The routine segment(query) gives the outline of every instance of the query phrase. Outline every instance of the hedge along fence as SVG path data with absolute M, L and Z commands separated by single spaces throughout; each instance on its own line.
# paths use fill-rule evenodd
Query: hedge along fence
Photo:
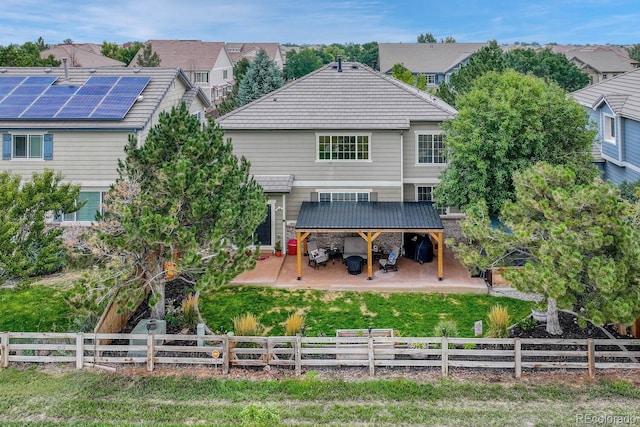
M 634 339 L 617 340 L 603 339 L 511 339 L 427 337 L 387 337 L 365 336 L 343 337 L 247 337 L 223 335 L 116 334 L 76 333 L 41 333 L 5 332 L 1 334 L 0 366 L 4 368 L 20 363 L 70 363 L 79 369 L 89 366 L 114 371 L 116 367 L 131 364 L 146 364 L 147 371 L 153 371 L 156 366 L 197 365 L 220 369 L 225 375 L 234 367 L 290 367 L 299 375 L 305 369 L 321 367 L 341 368 L 353 366 L 367 368 L 373 377 L 377 367 L 429 368 L 440 369 L 443 376 L 449 375 L 449 368 L 464 368 L 512 370 L 518 379 L 526 369 L 586 369 L 593 378 L 597 369 L 640 369 L 640 340 Z

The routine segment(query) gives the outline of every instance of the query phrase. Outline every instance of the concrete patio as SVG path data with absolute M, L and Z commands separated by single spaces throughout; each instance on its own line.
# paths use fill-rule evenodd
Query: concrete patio
M 467 293 L 488 293 L 487 285 L 483 279 L 471 277 L 469 273 L 454 257 L 452 252 L 445 246 L 443 259 L 444 267 L 444 275 L 442 281 L 437 280 L 437 258 L 431 262 L 422 264 L 410 259 L 402 257 L 398 258 L 398 271 L 385 272 L 379 268 L 377 259 L 373 265 L 372 281 L 367 279 L 367 268 L 365 263 L 362 273 L 358 275 L 348 274 L 346 267 L 340 259 L 328 262 L 326 266 L 321 265 L 317 270 L 307 265 L 308 257 L 304 255 L 301 281 L 297 279 L 295 256 L 287 256 L 277 257 L 271 253 L 264 253 L 258 261 L 255 269 L 242 273 L 231 282 L 236 285 L 262 285 L 288 289 L 310 289 L 344 291 L 412 292 Z

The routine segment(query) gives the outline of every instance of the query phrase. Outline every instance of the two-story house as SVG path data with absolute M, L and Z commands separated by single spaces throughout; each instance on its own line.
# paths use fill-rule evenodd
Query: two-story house
M 617 51 L 601 48 L 597 49 L 582 49 L 570 51 L 565 53 L 568 59 L 578 67 L 583 72 L 589 75 L 590 84 L 601 82 L 637 68 L 637 63 L 629 58 L 621 56 Z
M 442 122 L 455 116 L 456 110 L 439 99 L 358 63 L 337 62 L 326 66 L 218 119 L 218 123 L 232 141 L 235 153 L 251 161 L 251 171 L 267 193 L 269 201 L 269 214 L 261 244 L 268 247 L 278 240 L 284 241 L 295 235 L 299 242 L 313 232 L 371 230 L 394 233 L 430 229 L 442 249 L 442 224 L 435 208 L 428 203 L 429 212 L 415 211 L 415 202 L 431 202 L 433 188 L 439 184 L 439 175 L 445 166 Z
M 80 200 L 88 202 L 78 211 L 56 220 L 66 223 L 80 224 L 95 220 L 96 213 L 100 210 L 103 196 L 117 177 L 117 161 L 125 157 L 124 149 L 131 134 L 143 144 L 149 130 L 158 123 L 159 114 L 185 102 L 191 113 L 204 119 L 205 110 L 209 105 L 206 95 L 192 83 L 178 68 L 163 68 L 133 69 L 127 68 L 6 68 L 0 69 L 0 132 L 2 136 L 2 156 L 0 170 L 19 174 L 28 181 L 34 172 L 40 172 L 47 168 L 60 172 L 65 181 L 81 186 Z
M 205 42 L 198 40 L 148 40 L 153 52 L 157 53 L 160 59 L 160 67 L 180 68 L 194 84 L 202 89 L 213 104 L 231 92 L 234 83 L 233 68 L 233 62 L 226 50 L 224 42 Z M 132 68 L 138 67 L 135 58 L 128 66 Z M 136 56 L 142 53 L 142 47 Z
M 444 82 L 449 82 L 451 75 L 459 70 L 461 66 L 465 65 L 473 54 L 483 47 L 488 46 L 488 43 L 379 43 L 379 68 L 381 72 L 390 75 L 392 67 L 396 64 L 402 64 L 415 75 L 425 75 L 428 88 L 434 88 Z
M 238 63 L 241 59 L 246 58 L 250 63 L 254 60 L 259 50 L 264 50 L 267 55 L 281 71 L 284 66 L 284 56 L 279 43 L 226 43 L 225 46 L 228 53 L 234 65 Z
M 604 178 L 616 184 L 620 184 L 624 181 L 633 182 L 640 180 L 640 68 L 595 84 L 574 92 L 570 95 L 588 110 L 590 117 L 597 125 L 598 132 L 596 138 L 597 156 L 604 160 L 602 164 Z

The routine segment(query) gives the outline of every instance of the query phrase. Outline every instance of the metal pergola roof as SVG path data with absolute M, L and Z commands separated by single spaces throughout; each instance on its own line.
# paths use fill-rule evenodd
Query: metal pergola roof
M 368 251 L 368 279 L 372 279 L 372 243 L 382 232 L 416 232 L 429 234 L 436 242 L 438 253 L 438 276 L 441 281 L 443 274 L 443 224 L 436 209 L 431 202 L 306 202 L 302 204 L 295 227 L 298 248 L 297 253 L 297 276 L 300 281 L 302 270 L 302 243 L 311 233 L 324 232 L 356 232 L 367 241 Z

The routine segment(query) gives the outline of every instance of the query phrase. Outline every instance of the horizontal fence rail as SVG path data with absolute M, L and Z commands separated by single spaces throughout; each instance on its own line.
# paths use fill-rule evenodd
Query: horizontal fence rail
M 143 364 L 151 372 L 157 366 L 199 365 L 219 369 L 226 375 L 231 367 L 288 367 L 299 374 L 305 369 L 321 367 L 364 367 L 373 376 L 377 367 L 427 368 L 440 369 L 443 376 L 448 376 L 450 368 L 497 369 L 513 371 L 518 379 L 524 370 L 555 369 L 585 369 L 593 378 L 597 369 L 640 369 L 640 339 L 554 339 L 417 337 L 361 336 L 335 337 L 248 337 L 223 335 L 123 334 L 89 333 L 46 333 L 4 332 L 0 335 L 0 367 L 7 368 L 12 364 L 27 363 L 43 364 L 50 363 L 75 364 L 75 368 L 94 367 L 114 371 L 118 365 Z

